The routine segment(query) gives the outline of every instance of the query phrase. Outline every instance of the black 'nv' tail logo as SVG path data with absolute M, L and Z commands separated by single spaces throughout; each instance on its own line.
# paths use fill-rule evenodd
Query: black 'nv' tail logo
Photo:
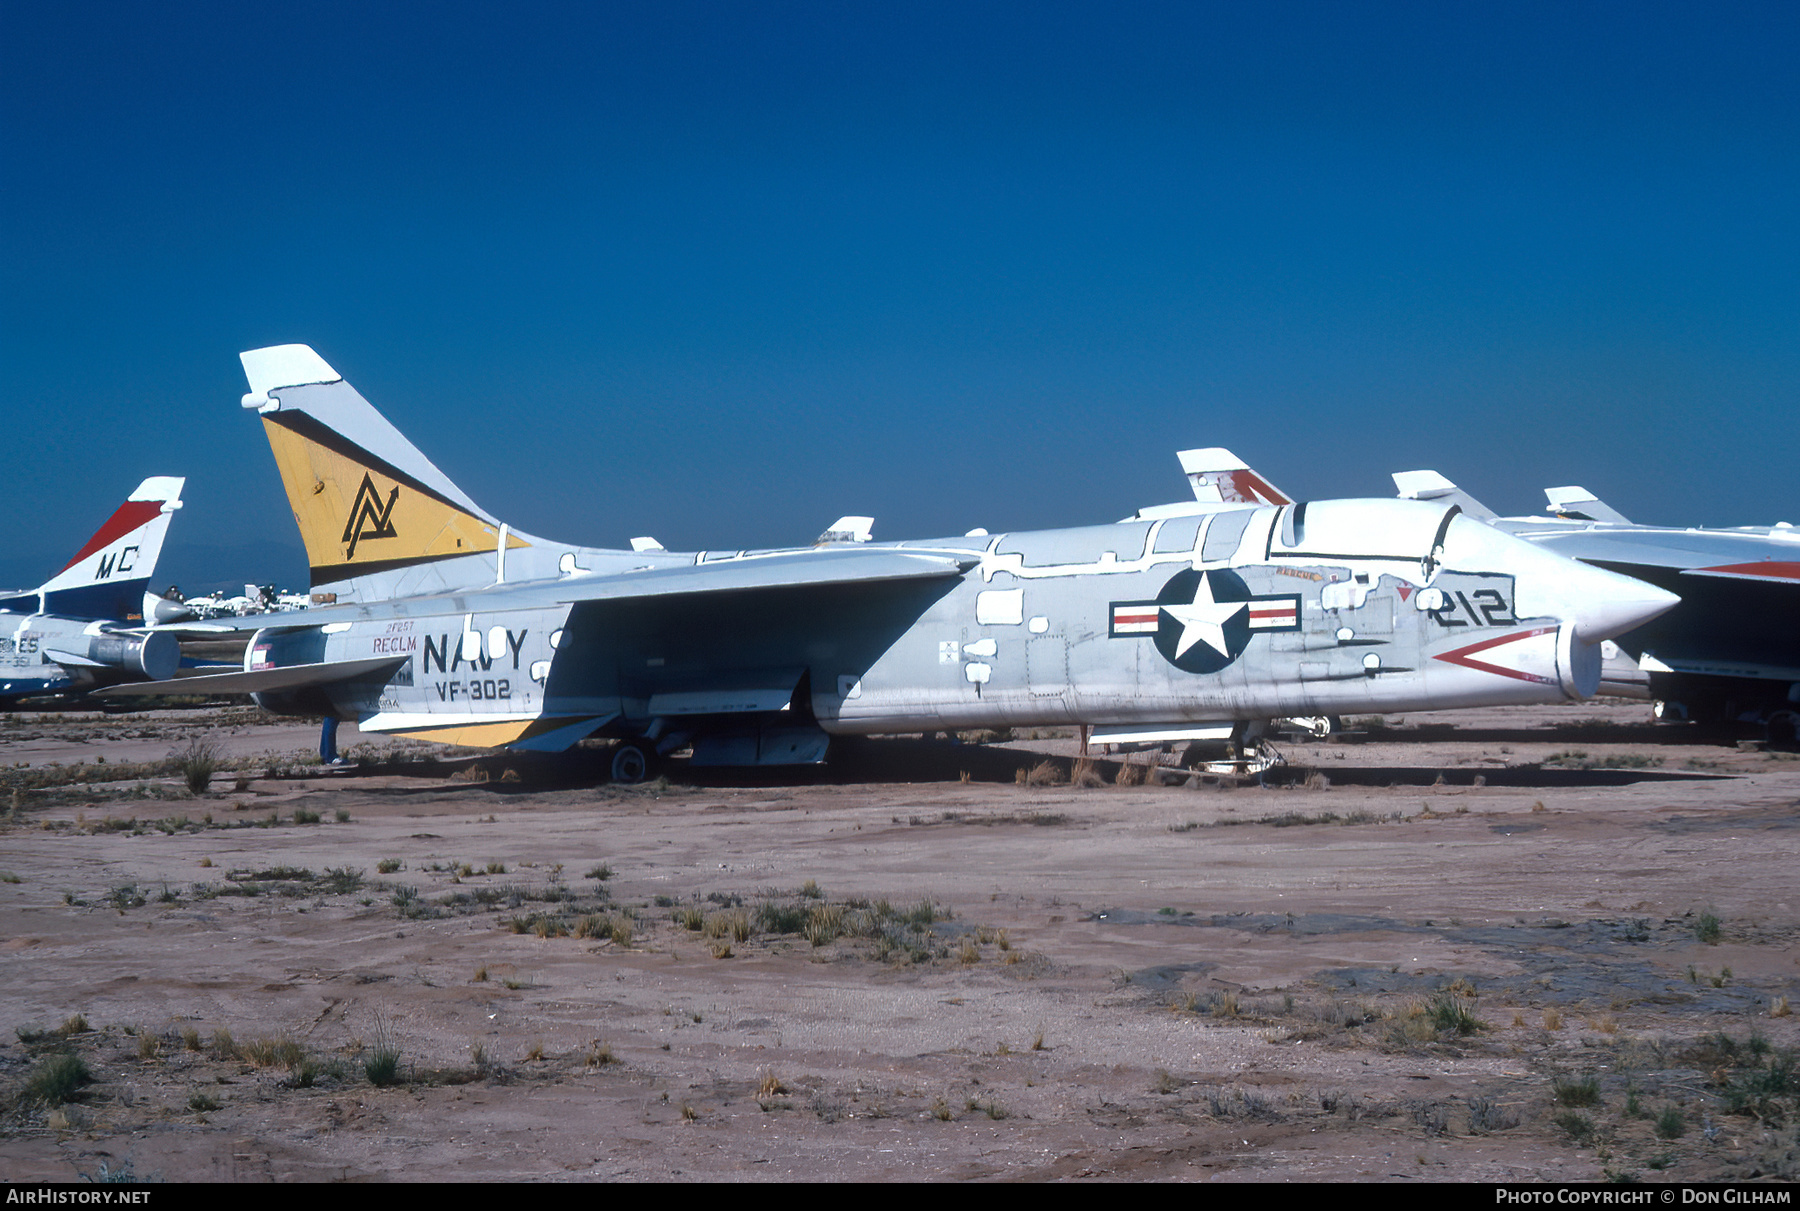
M 342 539 L 348 546 L 345 558 L 349 560 L 354 558 L 358 541 L 365 539 L 393 538 L 397 536 L 390 517 L 400 490 L 397 485 L 391 490 L 384 507 L 380 501 L 379 493 L 366 472 L 352 506 Z

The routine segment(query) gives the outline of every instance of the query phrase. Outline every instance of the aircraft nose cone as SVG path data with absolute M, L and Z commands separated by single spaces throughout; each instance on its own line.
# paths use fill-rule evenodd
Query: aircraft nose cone
M 1666 612 L 1680 602 L 1677 595 L 1635 578 L 1582 564 L 1574 564 L 1565 596 L 1574 603 L 1573 616 L 1579 636 L 1590 643 L 1614 638 Z

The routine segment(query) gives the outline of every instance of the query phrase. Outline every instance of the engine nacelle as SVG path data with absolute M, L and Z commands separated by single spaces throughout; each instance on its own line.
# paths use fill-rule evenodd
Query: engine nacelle
M 1604 663 L 1603 642 L 1589 642 L 1581 638 L 1574 623 L 1566 623 L 1559 629 L 1557 649 L 1557 668 L 1561 688 L 1572 700 L 1583 701 L 1594 696 L 1600 688 Z
M 173 633 L 153 632 L 143 636 L 105 633 L 88 637 L 85 655 L 95 664 L 123 671 L 150 681 L 167 680 L 174 677 L 180 662 L 179 642 Z

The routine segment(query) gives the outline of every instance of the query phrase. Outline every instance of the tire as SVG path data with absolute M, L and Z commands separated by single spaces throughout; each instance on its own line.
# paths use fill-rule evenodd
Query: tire
M 651 751 L 636 743 L 626 742 L 615 746 L 610 765 L 610 778 L 616 784 L 637 784 L 645 781 L 650 777 L 652 765 Z

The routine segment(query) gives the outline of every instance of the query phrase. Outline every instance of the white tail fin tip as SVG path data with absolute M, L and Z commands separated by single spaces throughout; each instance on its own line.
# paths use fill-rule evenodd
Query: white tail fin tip
M 1429 500 L 1455 491 L 1457 486 L 1445 476 L 1435 470 L 1422 469 L 1391 473 L 1399 496 L 1406 499 Z
M 240 356 L 251 390 L 251 396 L 262 395 L 273 389 L 339 381 L 342 377 L 312 349 L 305 344 L 290 344 L 241 352 Z
M 1227 448 L 1204 448 L 1180 451 L 1177 456 L 1184 474 L 1194 474 L 1248 469 L 1248 465 Z
M 127 498 L 131 501 L 157 501 L 163 503 L 165 512 L 181 508 L 183 504 L 179 498 L 185 483 L 185 477 L 154 476 L 144 480 L 134 492 Z

